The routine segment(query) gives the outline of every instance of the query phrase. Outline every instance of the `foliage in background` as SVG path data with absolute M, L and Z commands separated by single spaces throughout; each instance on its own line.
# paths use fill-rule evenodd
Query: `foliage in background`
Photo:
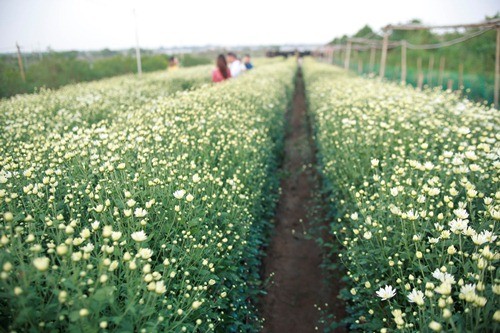
M 211 58 L 194 54 L 184 54 L 180 56 L 179 57 L 179 58 L 181 66 L 185 67 L 189 67 L 202 65 L 213 64 L 214 62 L 215 57 Z
M 500 126 L 498 111 L 439 90 L 418 92 L 415 88 L 353 76 L 334 67 L 307 61 L 304 72 L 309 108 L 312 114 L 321 169 L 325 180 L 325 187 L 331 196 L 332 212 L 331 232 L 337 237 L 340 245 L 327 244 L 340 252 L 341 262 L 345 266 L 347 287 L 343 295 L 348 302 L 348 323 L 353 331 L 408 332 L 444 331 L 448 332 L 497 331 L 500 327 L 500 276 L 497 268 L 500 257 L 498 250 L 500 210 L 499 173 L 500 163 Z
M 33 55 L 26 56 L 24 60 L 26 76 L 26 82 L 22 81 L 16 55 L 6 55 L 0 56 L 0 97 L 8 97 L 16 94 L 33 92 L 41 88 L 57 88 L 64 85 L 73 83 L 96 80 L 103 78 L 126 74 L 135 73 L 137 69 L 136 60 L 134 56 L 108 50 L 104 50 L 95 55 L 83 58 L 77 51 L 67 52 L 52 52 L 44 53 L 43 56 Z M 144 51 L 142 58 L 142 68 L 144 72 L 149 72 L 166 69 L 168 65 L 168 55 L 157 55 Z M 194 55 L 180 55 L 181 66 L 188 67 L 212 63 L 211 59 Z
M 407 65 L 408 71 L 407 82 L 416 87 L 418 80 L 418 59 L 421 58 L 421 66 L 424 77 L 424 84 L 434 87 L 439 85 L 438 79 L 440 62 L 441 57 L 445 59 L 445 71 L 441 86 L 445 90 L 448 85 L 448 80 L 453 80 L 453 89 L 459 89 L 459 65 L 463 64 L 463 88 L 471 98 L 485 100 L 489 102 L 493 101 L 495 60 L 496 30 L 492 30 L 462 43 L 433 50 L 415 50 L 407 49 Z M 389 38 L 390 41 L 396 41 L 405 40 L 413 44 L 434 44 L 455 39 L 479 30 L 477 29 L 466 29 L 462 31 L 458 30 L 449 32 L 419 30 L 413 31 L 393 31 Z M 350 69 L 357 72 L 359 61 L 363 64 L 362 73 L 379 73 L 381 51 L 377 50 L 374 68 L 370 68 L 370 50 L 363 51 L 353 51 L 351 54 Z M 386 77 L 397 81 L 401 79 L 401 48 L 397 47 L 388 50 Z M 365 26 L 352 36 L 353 37 L 381 40 L 382 36 L 374 31 L 369 26 Z M 338 66 L 343 66 L 345 53 L 341 52 L 335 55 L 334 61 Z M 347 42 L 347 36 L 333 39 L 330 45 L 343 44 Z M 429 72 L 429 63 L 433 57 L 433 70 Z M 422 24 L 421 20 L 411 20 L 411 24 Z M 495 19 L 500 18 L 499 14 L 486 19 Z
M 13 97 L 0 103 L 0 127 L 5 130 L 0 138 L 0 321 L 2 327 L 15 331 L 128 332 L 255 332 L 261 328 L 252 300 L 260 292 L 259 265 L 260 250 L 274 205 L 278 186 L 277 160 L 283 139 L 284 112 L 290 100 L 295 64 L 290 61 L 255 69 L 237 80 L 164 97 L 169 83 L 159 84 L 160 73 L 146 75 L 142 78 L 124 77 L 65 87 L 59 91 Z M 180 77 L 206 77 L 208 67 L 200 67 L 200 75 L 180 73 Z

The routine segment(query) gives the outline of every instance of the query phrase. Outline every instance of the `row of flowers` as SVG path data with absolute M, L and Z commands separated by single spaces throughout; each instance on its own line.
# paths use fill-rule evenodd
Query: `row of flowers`
M 357 78 L 328 65 L 305 62 L 305 77 L 309 107 L 312 113 L 325 187 L 331 197 L 332 215 L 331 231 L 337 241 L 334 247 L 345 269 L 346 289 L 343 296 L 348 305 L 347 324 L 354 330 L 388 332 L 392 331 L 413 332 L 438 331 L 464 332 L 494 331 L 500 328 L 500 278 L 498 274 L 500 201 L 499 177 L 500 163 L 500 126 L 498 110 L 468 101 L 453 93 L 436 90 L 420 91 L 410 87 L 366 78 Z
M 10 332 L 48 331 L 94 332 L 99 331 L 139 332 L 256 331 L 261 326 L 250 299 L 258 293 L 258 277 L 259 250 L 277 189 L 277 180 L 274 172 L 283 135 L 283 115 L 290 97 L 295 66 L 291 61 L 271 66 L 264 66 L 238 80 L 170 96 L 172 92 L 183 88 L 158 73 L 139 80 L 123 78 L 67 87 L 58 91 L 14 98 L 0 103 L 0 156 L 0 323 Z M 208 68 L 177 71 L 184 88 L 203 84 Z
M 33 143 L 35 138 L 62 135 L 66 132 L 75 128 L 87 127 L 105 120 L 109 123 L 117 120 L 117 117 L 127 117 L 130 111 L 136 110 L 137 106 L 150 101 L 159 97 L 166 97 L 192 89 L 198 88 L 210 82 L 210 66 L 198 66 L 171 73 L 163 72 L 146 73 L 140 79 L 133 75 L 125 75 L 88 83 L 80 83 L 63 87 L 56 91 L 42 90 L 35 94 L 15 96 L 0 103 L 0 124 L 5 137 L 12 143 Z

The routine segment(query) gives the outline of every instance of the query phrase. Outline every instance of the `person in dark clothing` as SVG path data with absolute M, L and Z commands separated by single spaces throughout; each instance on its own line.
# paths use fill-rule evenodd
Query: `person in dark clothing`
M 248 54 L 247 53 L 244 57 L 244 64 L 247 70 L 249 70 L 253 68 L 254 67 L 252 63 L 251 62 L 250 55 Z

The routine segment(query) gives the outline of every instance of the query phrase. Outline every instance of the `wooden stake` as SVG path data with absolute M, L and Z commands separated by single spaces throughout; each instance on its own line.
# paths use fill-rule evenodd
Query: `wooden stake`
M 350 55 L 351 51 L 352 42 L 350 41 L 348 41 L 347 46 L 345 57 L 344 64 L 344 68 L 347 70 L 349 70 Z
M 428 79 L 428 85 L 431 86 L 432 84 L 433 70 L 434 60 L 434 56 L 432 55 L 430 55 L 428 69 L 428 76 L 427 81 Z
M 447 85 L 447 90 L 451 90 L 449 91 L 453 90 L 453 80 L 451 79 L 449 79 Z
M 499 108 L 500 83 L 500 27 L 497 27 L 496 51 L 495 70 L 495 76 L 494 97 L 494 104 L 497 109 Z
M 20 47 L 17 42 L 16 44 L 17 52 L 18 63 L 20 70 L 20 72 L 23 82 L 26 82 L 26 79 L 24 69 L 23 62 L 20 49 Z
M 381 61 L 380 74 L 379 72 L 380 78 L 383 78 L 385 75 L 385 69 L 387 54 L 388 43 L 389 33 L 386 31 L 385 31 L 383 40 L 382 53 L 381 57 Z
M 438 84 L 442 87 L 443 83 L 443 79 L 445 63 L 445 57 L 441 57 L 440 59 L 439 74 Z
M 374 72 L 374 68 L 375 62 L 376 51 L 375 46 L 372 46 L 370 52 L 370 68 L 370 72 Z
M 419 89 L 421 90 L 423 86 L 423 82 L 424 76 L 422 72 L 419 72 L 418 75 L 418 80 L 417 84 L 418 88 Z
M 404 40 L 402 41 L 401 50 L 401 81 L 404 85 L 406 82 L 407 69 L 406 66 L 406 40 Z
M 358 58 L 358 72 L 360 75 L 363 71 L 363 62 L 361 58 Z

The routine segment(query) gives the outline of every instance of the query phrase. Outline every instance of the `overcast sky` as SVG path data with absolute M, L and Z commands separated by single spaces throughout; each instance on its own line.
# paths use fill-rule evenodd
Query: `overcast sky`
M 227 46 L 238 45 L 326 43 L 336 36 L 356 33 L 365 23 L 377 29 L 390 23 L 404 23 L 413 18 L 419 18 L 428 24 L 472 23 L 482 21 L 486 15 L 493 15 L 500 10 L 500 0 L 323 0 L 296 1 L 292 0 L 236 0 L 230 1 L 208 0 L 41 0 L 0 0 L 0 52 L 13 51 L 16 41 L 27 51 L 50 47 L 55 50 L 91 50 L 107 48 L 118 49 L 133 47 L 135 42 L 133 9 L 136 9 L 140 46 L 146 48 L 200 45 L 209 44 Z

